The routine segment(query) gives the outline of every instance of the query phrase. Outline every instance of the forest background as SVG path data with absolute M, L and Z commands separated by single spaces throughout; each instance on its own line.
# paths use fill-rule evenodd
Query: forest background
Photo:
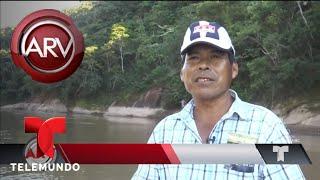
M 85 42 L 85 57 L 79 69 L 70 77 L 63 81 L 49 85 L 35 82 L 20 69 L 16 67 L 11 59 L 9 48 L 13 29 L 9 28 L 1 29 L 0 74 L 1 105 L 10 104 L 37 98 L 57 98 L 69 107 L 78 106 L 88 108 L 104 108 L 114 102 L 124 105 L 130 105 L 150 89 L 161 88 L 161 99 L 159 106 L 168 109 L 179 107 L 181 99 L 190 100 L 190 96 L 186 91 L 179 77 L 182 61 L 179 53 L 184 33 L 190 23 L 199 20 L 216 21 L 223 25 L 228 31 L 236 50 L 236 56 L 240 69 L 239 75 L 232 86 L 243 100 L 260 104 L 268 107 L 272 107 L 279 103 L 283 103 L 292 97 L 299 98 L 304 101 L 319 101 L 320 89 L 320 55 L 319 50 L 320 6 L 319 2 L 282 2 L 278 1 L 264 2 L 167 2 L 151 2 L 147 1 L 139 2 L 106 2 L 82 2 L 80 6 L 65 10 L 66 14 L 70 15 L 84 36 Z

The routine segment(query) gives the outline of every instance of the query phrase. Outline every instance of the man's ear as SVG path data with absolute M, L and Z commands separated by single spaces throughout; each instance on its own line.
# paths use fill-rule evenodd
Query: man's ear
M 235 79 L 237 77 L 238 73 L 238 63 L 234 62 L 232 64 L 232 79 Z
M 180 78 L 183 83 L 184 81 L 184 74 L 182 68 L 180 71 Z

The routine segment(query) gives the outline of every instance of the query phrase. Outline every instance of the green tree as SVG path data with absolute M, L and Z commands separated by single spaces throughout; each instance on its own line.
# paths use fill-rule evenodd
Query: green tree
M 119 48 L 121 63 L 121 69 L 123 73 L 124 71 L 124 64 L 123 49 L 125 40 L 129 37 L 129 34 L 127 34 L 127 28 L 119 24 L 115 24 L 112 26 L 110 40 L 107 42 L 106 47 L 111 50 L 112 46 L 118 46 Z

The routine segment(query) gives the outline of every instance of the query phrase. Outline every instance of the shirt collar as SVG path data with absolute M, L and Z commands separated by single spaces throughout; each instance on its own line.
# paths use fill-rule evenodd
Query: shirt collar
M 248 113 L 252 110 L 252 106 L 249 106 L 248 103 L 244 102 L 240 99 L 235 91 L 231 89 L 229 89 L 229 91 L 231 95 L 234 99 L 234 101 L 231 106 L 229 110 L 226 114 L 230 114 L 231 115 L 235 113 L 239 115 L 240 116 L 240 120 L 250 120 L 250 119 L 249 115 L 252 113 Z
M 234 115 L 235 113 L 240 116 L 239 120 L 247 121 L 250 120 L 250 117 L 248 117 L 252 108 L 248 105 L 249 104 L 244 102 L 240 99 L 235 91 L 231 89 L 229 89 L 229 91 L 234 100 L 230 108 L 226 114 L 225 113 L 221 119 L 225 119 L 230 117 Z M 194 106 L 194 101 L 192 98 L 184 107 L 180 112 L 180 118 L 181 116 L 182 120 L 187 121 L 194 120 L 193 116 L 193 112 L 195 105 Z

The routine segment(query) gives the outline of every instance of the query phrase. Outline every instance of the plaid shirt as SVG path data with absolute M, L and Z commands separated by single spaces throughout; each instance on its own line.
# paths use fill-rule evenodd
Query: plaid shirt
M 201 179 L 205 180 L 220 179 L 282 179 L 288 179 L 292 180 L 299 179 L 305 179 L 299 165 L 254 165 L 254 171 L 249 173 L 232 170 L 230 165 L 218 164 L 152 164 L 150 165 L 140 165 L 131 180 L 144 179 L 165 179 L 169 180 L 182 179 Z M 257 138 L 257 143 L 268 143 L 272 144 L 283 143 L 292 143 L 290 136 L 283 123 L 276 115 L 266 108 L 248 103 L 240 100 L 235 91 L 230 90 L 231 94 L 235 99 L 229 110 L 216 124 L 209 135 L 209 139 L 216 139 L 210 143 L 219 144 L 227 143 L 229 133 L 236 133 L 248 135 Z M 150 137 L 147 143 L 168 144 L 202 144 L 193 116 L 194 103 L 192 99 L 180 112 L 170 115 L 158 123 Z

